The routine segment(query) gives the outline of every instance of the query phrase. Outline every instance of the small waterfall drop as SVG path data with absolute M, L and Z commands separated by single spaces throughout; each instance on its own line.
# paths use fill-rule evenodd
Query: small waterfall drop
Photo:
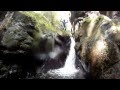
M 62 68 L 48 71 L 49 74 L 54 75 L 60 76 L 63 77 L 71 77 L 75 75 L 75 73 L 79 72 L 78 71 L 75 67 L 75 63 L 76 57 L 74 46 L 75 48 L 75 42 L 73 38 L 74 37 L 70 37 L 71 39 L 71 43 L 69 53 L 66 59 L 66 60 L 65 64 Z
M 65 64 L 63 68 L 67 69 L 68 71 L 68 69 L 72 70 L 75 69 L 75 62 L 76 56 L 74 46 L 75 46 L 75 42 L 73 38 L 71 36 L 71 44 L 68 56 L 67 57 Z

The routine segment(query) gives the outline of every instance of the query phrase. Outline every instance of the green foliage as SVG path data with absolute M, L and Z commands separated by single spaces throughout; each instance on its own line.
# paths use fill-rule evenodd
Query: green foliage
M 35 24 L 35 28 L 39 31 L 39 35 L 42 35 L 40 34 L 51 32 L 56 34 L 65 35 L 69 35 L 69 33 L 65 32 L 67 31 L 61 30 L 56 29 L 55 25 L 58 24 L 59 25 L 57 20 L 55 20 L 55 16 L 52 12 L 50 13 L 51 12 L 46 12 L 45 14 L 45 12 L 42 14 L 35 13 L 32 11 L 21 11 L 21 13 L 25 14 L 27 17 L 31 17 L 32 20 Z
M 71 34 L 69 32 L 62 30 L 61 30 L 57 28 L 60 24 L 57 20 L 55 16 L 56 15 L 51 12 L 44 11 L 46 12 L 42 11 L 41 13 L 36 13 L 32 11 L 21 11 L 19 12 L 23 14 L 27 17 L 29 18 L 25 18 L 27 19 L 25 20 L 30 19 L 30 23 L 32 21 L 34 24 L 36 33 L 35 31 L 34 33 L 34 37 L 33 48 L 39 46 L 39 42 L 42 40 L 40 39 L 50 36 L 54 37 L 53 36 L 58 34 L 64 36 L 68 36 Z M 22 45 L 24 45 L 23 43 Z

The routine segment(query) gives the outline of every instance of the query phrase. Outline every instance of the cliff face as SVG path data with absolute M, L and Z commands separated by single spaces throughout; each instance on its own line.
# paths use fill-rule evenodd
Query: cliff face
M 79 28 L 77 28 L 74 35 L 75 35 L 76 41 L 76 52 L 79 57 L 80 58 L 85 61 L 89 63 L 90 63 L 90 71 L 93 77 L 96 78 L 120 78 L 119 76 L 120 72 L 119 66 L 120 58 L 120 29 L 118 17 L 117 19 L 113 19 L 101 14 L 98 12 L 87 12 L 86 18 L 85 16 L 81 21 Z
M 47 58 L 43 58 L 39 60 L 40 65 L 38 66 L 42 65 L 44 60 L 51 58 L 46 54 L 50 52 L 51 52 L 56 45 L 63 46 L 64 48 L 69 46 L 63 45 L 66 44 L 69 42 L 69 34 L 65 31 L 57 29 L 56 28 L 56 27 L 51 24 L 43 15 L 35 13 L 31 11 L 18 11 L 14 12 L 0 11 L 0 36 L 1 34 L 0 39 L 0 78 L 33 78 L 36 72 L 36 67 L 37 67 L 35 58 L 33 56 L 38 53 L 46 53 L 45 56 Z M 66 55 L 67 51 L 67 48 L 66 51 L 62 53 Z M 32 72 L 32 76 L 31 74 Z

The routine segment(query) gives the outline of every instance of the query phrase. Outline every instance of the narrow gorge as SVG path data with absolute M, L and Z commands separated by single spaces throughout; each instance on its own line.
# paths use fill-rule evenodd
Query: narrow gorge
M 120 21 L 119 17 L 120 17 L 119 11 L 0 11 L 0 78 L 13 79 L 120 79 L 120 41 L 120 25 Z

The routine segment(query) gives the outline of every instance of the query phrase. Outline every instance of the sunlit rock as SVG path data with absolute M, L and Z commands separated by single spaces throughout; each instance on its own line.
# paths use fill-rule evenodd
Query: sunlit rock
M 112 65 L 120 61 L 119 40 L 120 42 L 119 35 L 120 31 L 119 28 L 119 24 L 116 24 L 113 20 L 106 16 L 94 13 L 89 13 L 88 11 L 88 17 L 84 18 L 81 24 L 81 27 L 79 28 L 77 33 L 75 34 L 77 42 L 79 42 L 80 43 L 79 48 L 78 50 L 78 46 L 76 49 L 77 53 L 80 49 L 80 52 L 79 57 L 83 60 L 90 63 L 90 71 L 94 79 L 95 78 L 100 78 L 101 74 L 104 79 L 106 76 L 104 78 L 103 73 L 104 73 L 105 76 L 105 71 L 108 74 L 106 70 L 109 70 L 109 68 L 112 68 L 114 71 L 117 67 L 118 71 L 119 69 L 117 66 L 116 68 L 112 67 Z M 113 72 L 111 71 L 111 73 L 115 73 Z M 117 78 L 119 77 L 115 77 L 113 78 Z

